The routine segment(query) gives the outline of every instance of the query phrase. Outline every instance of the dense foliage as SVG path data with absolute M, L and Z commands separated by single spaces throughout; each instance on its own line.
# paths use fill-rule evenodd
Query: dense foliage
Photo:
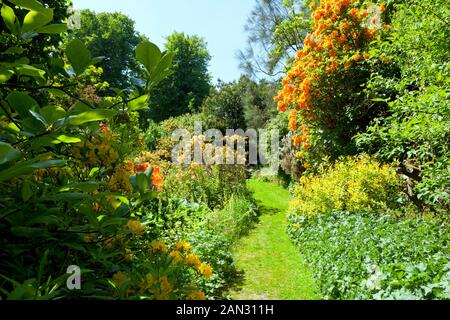
M 450 299 L 450 257 L 448 249 L 450 231 L 448 225 L 438 220 L 423 218 L 398 219 L 390 214 L 381 214 L 367 213 L 357 214 L 337 211 L 322 216 L 291 216 L 290 235 L 299 246 L 312 267 L 318 281 L 321 291 L 326 299 Z
M 80 28 L 72 31 L 69 38 L 76 38 L 82 40 L 93 55 L 105 57 L 99 65 L 103 68 L 102 80 L 107 81 L 112 87 L 122 89 L 127 89 L 132 85 L 132 81 L 137 81 L 141 70 L 138 62 L 135 58 L 134 51 L 137 45 L 147 39 L 135 30 L 134 21 L 125 15 L 120 13 L 101 13 L 97 14 L 90 10 L 82 10 L 80 17 Z
M 150 108 L 145 114 L 145 116 L 158 121 L 192 112 L 198 112 L 204 99 L 208 96 L 210 88 L 210 76 L 208 70 L 208 64 L 211 58 L 207 48 L 206 42 L 201 38 L 197 36 L 189 36 L 182 33 L 175 32 L 167 38 L 165 49 L 174 53 L 174 63 L 171 74 L 158 85 L 151 90 Z

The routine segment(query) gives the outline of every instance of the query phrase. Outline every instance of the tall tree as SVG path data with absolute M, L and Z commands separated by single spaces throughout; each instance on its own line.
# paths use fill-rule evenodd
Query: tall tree
M 242 69 L 252 76 L 258 76 L 260 75 L 274 77 L 282 74 L 286 58 L 290 58 L 294 57 L 296 52 L 302 48 L 303 41 L 309 27 L 309 18 L 310 12 L 307 6 L 312 0 L 257 0 L 255 6 L 248 19 L 245 29 L 248 34 L 247 48 L 243 51 L 239 52 L 240 65 Z
M 243 94 L 242 99 L 243 99 L 244 115 L 247 127 L 257 129 L 265 127 L 267 121 L 276 116 L 277 111 L 276 108 L 276 104 L 273 99 L 277 92 L 279 86 L 278 82 L 273 82 L 263 79 L 258 82 L 255 81 L 246 76 L 242 76 L 239 82 L 239 86 L 241 86 Z
M 199 111 L 204 99 L 208 96 L 211 85 L 211 77 L 208 71 L 208 64 L 211 58 L 207 48 L 206 42 L 201 38 L 197 36 L 191 36 L 176 32 L 167 38 L 167 42 L 164 47 L 169 51 L 174 52 L 173 66 L 171 75 L 161 82 L 153 89 L 150 95 L 150 110 L 142 115 L 157 121 L 165 120 L 170 117 L 177 116 L 190 112 L 195 112 Z
M 220 82 L 217 87 L 212 90 L 210 96 L 205 101 L 202 107 L 202 117 L 208 128 L 213 128 L 218 129 L 225 133 L 226 129 L 243 129 L 246 127 L 244 115 L 243 88 L 239 83 L 231 82 L 233 83 L 224 83 Z
M 72 37 L 77 38 L 83 41 L 91 52 L 93 56 L 103 56 L 104 60 L 100 64 L 104 71 L 102 79 L 109 82 L 112 87 L 123 89 L 128 88 L 135 77 L 139 75 L 140 69 L 134 55 L 134 51 L 136 47 L 141 41 L 146 40 L 145 37 L 135 30 L 135 22 L 127 16 L 121 13 L 101 13 L 97 14 L 90 10 L 83 10 L 81 13 L 81 28 L 73 32 Z

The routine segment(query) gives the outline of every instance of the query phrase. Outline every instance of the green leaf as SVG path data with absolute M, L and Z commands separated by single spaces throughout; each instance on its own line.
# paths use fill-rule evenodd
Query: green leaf
M 29 111 L 33 118 L 39 121 L 44 127 L 45 128 L 49 127 L 48 126 L 48 125 L 45 119 L 38 113 L 32 110 L 29 110 Z
M 62 166 L 66 164 L 66 162 L 62 160 L 50 160 L 38 162 L 40 157 L 44 156 L 40 154 L 40 156 L 34 159 L 15 164 L 14 166 L 6 170 L 0 171 L 0 181 L 4 181 L 12 179 L 12 178 L 30 174 L 36 170 L 49 168 L 51 167 Z
M 16 71 L 19 76 L 30 76 L 36 78 L 43 78 L 45 74 L 45 71 L 29 65 L 25 64 L 19 64 L 15 66 Z
M 85 193 L 79 192 L 66 192 L 64 193 L 56 194 L 45 197 L 40 199 L 42 201 L 76 201 L 83 200 L 91 198 L 91 196 Z
M 100 57 L 96 57 L 91 60 L 91 65 L 95 65 L 103 61 L 106 58 L 103 56 L 98 56 Z
M 51 24 L 46 26 L 45 26 L 36 30 L 37 33 L 50 34 L 57 34 L 62 33 L 67 31 L 67 29 L 68 29 L 66 24 Z
M 3 4 L 2 7 L 1 11 L 1 15 L 7 27 L 13 34 L 17 34 L 18 32 L 15 22 L 16 21 L 16 17 L 13 9 L 5 4 Z
M 24 49 L 20 47 L 14 46 L 7 49 L 7 50 L 3 52 L 3 54 L 12 55 L 18 54 L 22 54 L 24 51 Z
M 172 66 L 173 60 L 175 54 L 172 52 L 168 52 L 164 54 L 164 55 L 161 59 L 156 68 L 151 76 L 152 76 L 152 84 L 156 84 L 163 80 L 166 77 L 171 74 L 170 70 Z
M 97 109 L 95 110 L 87 111 L 79 114 L 73 117 L 69 122 L 72 125 L 79 125 L 90 122 L 104 120 L 113 117 L 116 113 L 117 112 L 113 110 L 101 109 Z
M 61 135 L 55 138 L 59 142 L 67 143 L 68 144 L 81 142 L 81 139 L 77 137 L 64 135 Z
M 53 9 L 47 8 L 44 9 L 39 11 L 30 11 L 25 17 L 23 23 L 22 30 L 21 30 L 23 35 L 24 34 L 32 32 L 37 32 L 36 30 L 46 25 L 53 20 Z
M 39 107 L 38 103 L 28 94 L 23 92 L 11 92 L 6 99 L 9 104 L 19 115 L 23 119 L 30 118 L 30 111 L 37 111 Z
M 51 106 L 46 106 L 40 110 L 40 113 L 45 120 L 50 125 L 54 124 L 57 120 L 62 118 L 66 116 L 66 112 L 63 108 L 59 107 Z
M 67 46 L 66 49 L 66 55 L 76 74 L 78 75 L 82 74 L 91 63 L 92 59 L 90 51 L 86 47 L 83 42 L 77 39 L 73 39 Z
M 138 173 L 136 176 L 136 180 L 140 193 L 145 193 L 148 189 L 148 188 L 151 183 L 151 181 L 147 175 L 142 173 Z
M 2 142 L 0 142 L 0 165 L 9 162 L 18 158 L 21 156 L 21 152 L 15 149 L 9 144 Z
M 153 71 L 160 61 L 161 59 L 161 52 L 158 47 L 154 44 L 149 42 L 144 42 L 139 44 L 136 48 L 136 57 L 138 60 L 140 62 L 146 67 L 147 71 L 152 75 Z
M 59 189 L 59 192 L 63 192 L 73 190 L 79 190 L 83 192 L 93 192 L 99 189 L 99 188 L 102 184 L 103 183 L 93 181 L 89 181 L 87 182 L 83 182 L 70 184 L 63 187 Z
M 30 10 L 38 11 L 42 11 L 45 10 L 45 7 L 39 2 L 35 0 L 10 0 L 8 1 L 18 6 L 19 7 Z
M 26 202 L 30 199 L 33 194 L 33 192 L 31 188 L 31 184 L 29 180 L 24 180 L 22 187 L 22 198 L 24 202 Z
M 128 107 L 130 111 L 135 111 L 143 109 L 148 107 L 148 95 L 142 95 L 142 96 L 132 101 L 128 104 Z
M 12 70 L 9 70 L 11 69 L 4 66 L 5 65 L 0 65 L 0 83 L 4 83 L 6 82 L 10 79 L 13 74 Z

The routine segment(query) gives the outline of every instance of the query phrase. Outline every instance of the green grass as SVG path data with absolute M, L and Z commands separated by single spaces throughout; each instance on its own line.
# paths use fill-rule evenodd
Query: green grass
M 244 271 L 244 278 L 242 286 L 239 290 L 232 293 L 233 299 L 262 300 L 272 299 L 277 300 L 299 300 L 318 299 L 312 274 L 304 262 L 298 250 L 291 242 L 285 230 L 285 214 L 290 198 L 288 191 L 282 187 L 273 183 L 248 180 L 248 188 L 253 191 L 261 212 L 260 222 L 255 229 L 239 241 L 234 253 L 238 268 Z

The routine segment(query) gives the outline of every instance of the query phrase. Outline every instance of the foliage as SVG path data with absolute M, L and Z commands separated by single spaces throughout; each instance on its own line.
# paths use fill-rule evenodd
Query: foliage
M 112 87 L 122 89 L 128 89 L 131 85 L 133 80 L 136 81 L 141 74 L 141 70 L 134 53 L 137 45 L 146 39 L 135 30 L 134 23 L 130 18 L 121 13 L 96 13 L 88 9 L 81 11 L 81 28 L 72 31 L 70 35 L 69 40 L 74 38 L 82 40 L 86 46 L 93 55 L 105 57 L 100 64 L 104 71 L 102 79 L 109 82 Z
M 244 115 L 244 109 L 242 97 L 242 93 L 239 87 L 236 83 L 219 83 L 219 84 L 216 90 L 212 90 L 210 95 L 205 100 L 202 106 L 202 115 L 205 125 L 209 128 L 219 129 L 225 134 L 227 129 L 243 129 L 246 127 Z
M 301 216 L 313 216 L 329 212 L 334 209 L 352 212 L 358 212 L 362 210 L 372 210 L 394 208 L 399 205 L 400 191 L 399 181 L 394 170 L 387 165 L 382 165 L 366 156 L 360 156 L 356 158 L 345 157 L 328 168 L 322 167 L 317 175 L 301 176 L 300 183 L 294 190 L 294 199 L 290 205 L 291 214 Z
M 16 10 L 2 3 L 2 17 L 10 32 L 6 36 L 15 39 L 15 47 L 9 51 L 13 59 L 0 62 L 1 79 L 0 106 L 1 137 L 0 172 L 0 190 L 2 197 L 0 222 L 1 238 L 0 254 L 1 296 L 11 299 L 53 299 L 65 297 L 110 297 L 121 298 L 127 295 L 114 280 L 123 279 L 121 272 L 127 270 L 134 282 L 143 277 L 145 260 L 133 260 L 134 249 L 155 239 L 158 231 L 148 229 L 142 216 L 146 204 L 152 203 L 161 189 L 163 180 L 158 167 L 132 162 L 135 144 L 124 141 L 134 132 L 131 125 L 136 111 L 146 106 L 148 88 L 160 77 L 167 74 L 171 54 L 162 54 L 156 46 L 145 43 L 138 46 L 137 59 L 143 64 L 146 86 L 128 94 L 122 92 L 118 96 L 100 98 L 95 92 L 105 86 L 97 80 L 102 71 L 91 66 L 101 60 L 94 57 L 82 42 L 75 39 L 68 43 L 63 56 L 53 50 L 52 58 L 41 64 L 33 64 L 27 57 L 36 47 L 28 52 L 29 45 L 40 32 L 60 33 L 64 29 L 52 24 L 52 10 L 33 0 L 24 2 L 14 1 L 19 8 L 29 10 L 23 22 L 15 17 Z M 68 265 L 81 266 L 83 285 L 81 290 L 71 291 L 65 288 Z M 180 281 L 193 272 L 185 268 L 175 272 Z M 153 292 L 145 298 L 157 298 L 157 292 Z M 209 268 L 202 267 L 201 273 Z M 146 256 L 150 260 L 158 258 Z
M 30 59 L 32 64 L 37 64 L 45 62 L 49 58 L 52 51 L 59 47 L 60 43 L 64 37 L 61 32 L 67 29 L 66 25 L 71 9 L 71 1 L 67 0 L 41 0 L 40 3 L 45 7 L 52 9 L 51 15 L 53 19 L 52 27 L 46 27 L 47 31 L 43 28 L 36 34 L 28 34 L 22 36 L 23 40 L 20 47 L 16 47 L 15 37 L 11 33 L 17 33 L 17 29 L 19 21 L 23 22 L 25 17 L 30 11 L 15 5 L 18 1 L 12 1 L 4 0 L 3 3 L 7 6 L 14 9 L 14 13 L 18 20 L 12 19 L 13 23 L 4 23 L 0 24 L 0 51 L 2 54 L 2 60 L 7 59 L 15 51 L 24 49 L 29 53 L 27 58 Z M 55 32 L 55 30 L 60 30 L 60 32 Z M 50 14 L 51 11 L 46 12 Z M 24 39 L 30 39 L 27 41 Z M 9 48 L 14 48 L 9 50 Z
M 265 80 L 261 80 L 258 82 L 252 80 L 243 75 L 239 81 L 239 85 L 243 87 L 243 98 L 242 96 L 246 128 L 261 129 L 265 127 L 268 121 L 276 116 L 275 104 L 272 97 L 275 95 L 278 85 L 272 82 Z
M 410 198 L 423 209 L 429 206 L 432 210 L 444 213 L 449 212 L 450 194 L 449 144 L 442 142 L 450 140 L 449 78 L 448 41 L 449 37 L 448 20 L 448 1 L 413 1 L 396 5 L 392 18 L 392 27 L 388 38 L 373 45 L 370 54 L 379 57 L 378 61 L 373 61 L 374 65 L 380 64 L 387 65 L 397 72 L 373 72 L 365 90 L 366 95 L 385 104 L 387 111 L 386 117 L 376 119 L 366 133 L 360 134 L 356 140 L 361 150 L 374 153 L 383 161 L 399 160 L 399 170 L 410 187 Z
M 310 12 L 307 6 L 311 1 L 295 0 L 258 0 L 247 21 L 246 28 L 248 35 L 247 47 L 245 51 L 241 51 L 239 55 L 241 62 L 241 67 L 251 76 L 263 75 L 264 76 L 277 76 L 282 70 L 286 61 L 292 58 L 297 51 L 301 49 L 301 45 L 306 35 L 309 28 L 309 22 L 308 17 Z
M 312 267 L 319 283 L 320 289 L 326 299 L 449 299 L 450 295 L 449 232 L 448 225 L 432 218 L 418 218 L 398 219 L 389 214 L 357 214 L 345 212 L 334 212 L 329 214 L 314 216 L 304 216 L 290 215 L 288 233 L 298 245 Z
M 202 224 L 199 224 L 191 233 L 187 235 L 187 238 L 192 245 L 196 254 L 206 263 L 211 266 L 214 271 L 213 275 L 203 284 L 202 288 L 208 299 L 223 299 L 236 282 L 238 270 L 237 270 L 232 253 L 232 246 L 223 234 L 217 232 L 210 228 L 204 228 Z
M 201 38 L 197 36 L 190 36 L 180 33 L 175 32 L 167 38 L 165 46 L 166 50 L 174 53 L 172 74 L 156 86 L 151 91 L 150 110 L 141 115 L 145 118 L 150 118 L 156 121 L 161 121 L 171 117 L 175 117 L 191 112 L 198 112 L 204 99 L 207 97 L 210 89 L 210 76 L 208 72 L 208 64 L 211 58 L 208 52 L 206 42 Z
M 244 167 L 240 165 L 213 165 L 211 166 L 194 164 L 185 166 L 174 165 L 166 177 L 166 186 L 163 191 L 163 194 L 167 194 L 196 203 L 203 203 L 212 209 L 219 208 L 234 194 L 243 194 L 247 193 L 245 184 L 246 174 Z
M 258 215 L 256 205 L 247 197 L 241 195 L 233 194 L 224 205 L 222 209 L 216 211 L 208 217 L 208 223 L 217 233 L 222 234 L 231 244 L 236 243 L 236 241 L 248 232 L 257 220 Z

